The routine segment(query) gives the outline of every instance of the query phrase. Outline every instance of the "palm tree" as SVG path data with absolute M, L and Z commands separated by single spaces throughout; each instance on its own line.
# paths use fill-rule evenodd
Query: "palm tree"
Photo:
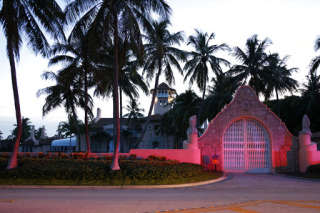
M 182 74 L 182 69 L 178 61 L 185 61 L 185 52 L 173 46 L 178 45 L 184 40 L 183 37 L 182 32 L 170 33 L 168 29 L 170 21 L 166 19 L 162 19 L 164 20 L 150 22 L 146 29 L 146 34 L 144 37 L 146 41 L 145 48 L 145 63 L 143 71 L 149 81 L 155 77 L 155 82 L 150 107 L 148 113 L 147 119 L 144 125 L 144 128 L 139 140 L 140 142 L 143 138 L 150 121 L 153 108 L 155 101 L 160 75 L 164 74 L 167 82 L 171 85 L 174 81 L 174 76 L 172 66 L 176 68 Z
M 142 52 L 142 41 L 139 23 L 143 22 L 143 20 L 151 14 L 149 13 L 153 11 L 163 16 L 168 16 L 170 11 L 169 5 L 163 0 L 160 1 L 156 0 L 142 0 L 138 1 L 130 0 L 74 0 L 67 5 L 66 10 L 66 15 L 67 21 L 74 21 L 82 16 L 79 22 L 85 27 L 92 25 L 99 27 L 103 27 L 101 37 L 112 38 L 114 46 L 114 57 L 113 84 L 113 96 L 114 138 L 115 145 L 114 152 L 113 161 L 111 166 L 112 170 L 119 170 L 120 168 L 118 162 L 119 155 L 118 151 L 120 140 L 120 130 L 119 107 L 119 97 L 118 88 L 120 67 L 119 64 L 119 40 L 121 37 L 127 39 L 132 46 L 132 49 Z
M 186 72 L 184 80 L 185 82 L 189 77 L 190 86 L 196 81 L 198 88 L 203 92 L 202 99 L 204 100 L 207 87 L 207 83 L 209 79 L 209 70 L 208 66 L 209 64 L 212 70 L 215 75 L 219 75 L 222 71 L 221 64 L 229 66 L 229 62 L 222 58 L 216 57 L 214 54 L 219 51 L 225 51 L 230 49 L 226 44 L 215 45 L 211 45 L 210 42 L 214 39 L 215 35 L 214 33 L 209 34 L 198 31 L 200 30 L 196 30 L 196 35 L 189 36 L 187 45 L 191 45 L 194 49 L 194 51 L 189 52 L 190 59 L 186 63 L 183 69 Z
M 266 78 L 264 79 L 267 75 L 263 72 L 267 72 L 267 68 L 269 58 L 265 51 L 267 47 L 271 44 L 271 41 L 267 38 L 262 41 L 259 40 L 257 35 L 253 35 L 252 37 L 247 40 L 245 50 L 243 50 L 239 47 L 235 47 L 233 55 L 241 62 L 241 64 L 232 66 L 229 72 L 234 76 L 236 80 L 241 82 L 243 84 L 247 84 L 255 90 L 257 94 L 264 93 L 265 91 L 264 86 Z
M 129 122 L 129 124 L 132 119 L 137 120 L 135 119 L 142 118 L 144 115 L 141 113 L 145 111 L 143 110 L 145 109 L 139 108 L 139 103 L 137 103 L 134 99 L 130 99 L 129 105 L 126 106 L 126 110 L 129 112 L 123 116 L 126 118 L 128 118 Z
M 32 127 L 32 126 L 31 122 L 29 118 L 24 118 L 23 116 L 22 121 L 22 129 L 23 129 L 21 137 L 21 142 L 25 142 L 25 141 L 30 135 L 30 131 Z M 16 124 L 14 125 L 15 127 L 12 131 L 11 135 L 15 138 L 17 137 L 19 129 L 17 125 Z
M 58 75 L 52 72 L 46 72 L 41 75 L 46 80 L 51 80 L 55 81 L 55 85 L 41 89 L 37 92 L 37 96 L 46 95 L 45 102 L 42 110 L 43 112 L 43 116 L 47 115 L 51 111 L 63 105 L 68 116 L 75 120 L 79 120 L 76 112 L 76 108 L 79 107 L 85 108 L 83 101 L 81 101 L 85 99 L 86 94 L 82 86 L 82 81 L 79 77 L 78 73 L 82 71 L 77 67 L 75 67 L 73 63 L 58 72 Z M 76 125 L 78 136 L 80 133 L 80 129 L 78 125 Z M 92 100 L 90 97 L 89 102 L 89 106 L 92 106 Z
M 319 66 L 320 64 L 320 56 L 316 56 L 316 57 L 312 59 L 311 63 L 310 67 L 311 65 L 311 72 L 315 72 Z M 316 39 L 314 47 L 315 51 L 318 51 L 320 48 L 320 37 Z
M 138 72 L 139 67 L 141 67 L 141 63 L 135 54 L 131 51 L 129 43 L 125 40 L 119 39 L 119 72 L 119 84 L 120 106 L 120 118 L 122 118 L 122 105 L 123 93 L 131 99 L 135 99 L 139 98 L 139 89 L 141 89 L 147 96 L 148 92 L 148 85 L 145 83 L 143 78 Z M 93 79 L 96 87 L 95 94 L 99 96 L 110 96 L 113 91 L 113 77 L 105 74 L 113 72 L 114 50 L 113 52 L 114 47 L 112 44 L 108 49 L 99 51 L 98 56 L 94 62 L 96 66 Z
M 213 86 L 209 86 L 209 93 L 207 97 L 202 103 L 200 108 L 199 119 L 199 123 L 203 123 L 206 119 L 211 120 L 220 112 L 223 107 L 231 101 L 236 90 L 240 85 L 240 82 L 234 80 L 234 78 L 228 73 L 220 73 L 212 79 Z
M 282 59 L 281 59 L 277 53 L 276 54 L 272 54 L 267 58 L 269 58 L 267 68 L 267 72 L 265 72 L 261 73 L 262 76 L 266 75 L 266 76 L 262 78 L 266 80 L 266 86 L 265 96 L 267 100 L 272 94 L 273 93 L 275 93 L 277 102 L 278 102 L 278 115 L 280 114 L 279 95 L 280 94 L 278 93 L 283 94 L 286 92 L 292 92 L 296 90 L 298 86 L 298 82 L 292 78 L 291 79 L 292 72 L 295 72 L 299 69 L 295 68 L 287 68 L 286 62 L 288 58 L 288 56 L 287 56 Z
M 7 52 L 11 69 L 11 75 L 13 90 L 18 131 L 12 155 L 8 164 L 8 169 L 17 168 L 17 161 L 18 149 L 22 133 L 22 124 L 18 89 L 16 77 L 16 69 L 15 64 L 19 59 L 19 53 L 23 38 L 25 38 L 33 51 L 42 54 L 43 56 L 47 56 L 49 51 L 49 44 L 44 34 L 44 30 L 50 34 L 55 39 L 63 39 L 61 22 L 62 24 L 63 14 L 61 9 L 57 3 L 53 0 L 32 1 L 30 0 L 2 0 L 2 7 L 0 13 L 0 23 L 2 26 L 7 42 Z M 23 33 L 24 37 L 21 37 Z
M 91 58 L 89 55 L 89 43 L 90 35 L 86 32 L 82 31 L 78 29 L 78 25 L 76 25 L 71 32 L 69 37 L 67 41 L 62 43 L 59 42 L 53 45 L 51 53 L 55 56 L 50 59 L 49 65 L 62 64 L 67 67 L 71 65 L 76 68 L 79 72 L 74 73 L 82 79 L 85 95 L 83 100 L 80 99 L 85 113 L 85 132 L 87 149 L 87 153 L 91 153 L 89 132 L 88 127 L 88 121 L 89 117 L 93 117 L 91 109 L 92 109 L 92 102 L 88 100 L 91 99 L 90 95 L 88 94 L 88 90 L 90 82 L 88 82 L 88 75 L 91 74 L 89 70 L 93 71 L 92 70 L 91 62 Z
M 318 107 L 320 103 L 320 75 L 316 75 L 318 74 L 311 68 L 311 69 L 308 75 L 307 76 L 307 83 L 303 84 L 304 88 L 300 91 L 302 91 L 302 96 L 306 105 L 305 113 L 311 113 L 313 106 L 316 106 L 318 109 Z

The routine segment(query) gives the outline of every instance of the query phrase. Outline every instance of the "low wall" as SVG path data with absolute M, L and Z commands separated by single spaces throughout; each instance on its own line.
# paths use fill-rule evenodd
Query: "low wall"
M 169 160 L 176 160 L 182 163 L 187 163 L 200 164 L 200 150 L 198 149 L 133 149 L 128 153 L 119 153 L 120 156 L 124 156 L 128 157 L 131 155 L 135 155 L 138 157 L 142 158 L 146 158 L 152 155 L 154 156 L 161 157 L 165 157 Z M 35 157 L 39 156 L 39 152 L 19 152 L 19 156 L 26 156 Z M 91 152 L 90 157 L 104 157 L 109 156 L 109 157 L 113 156 L 113 153 L 92 153 Z M 0 156 L 10 156 L 11 154 L 12 153 L 4 152 L 0 152 Z M 57 156 L 60 154 L 56 152 L 49 152 L 48 155 L 51 156 Z M 62 154 L 69 155 L 76 155 L 80 153 L 64 153 Z
M 199 164 L 201 163 L 200 154 L 200 150 L 198 149 L 134 149 L 130 150 L 129 155 L 134 153 L 137 157 L 146 158 L 151 155 L 158 156 L 163 156 L 170 160 L 176 160 L 180 162 L 187 163 Z

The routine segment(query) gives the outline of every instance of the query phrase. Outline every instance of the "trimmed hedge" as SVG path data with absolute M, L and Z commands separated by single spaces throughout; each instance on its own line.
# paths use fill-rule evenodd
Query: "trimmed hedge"
M 111 161 L 104 159 L 87 160 L 79 159 L 53 159 L 39 158 L 41 159 L 28 158 L 20 159 L 18 168 L 11 170 L 5 170 L 7 163 L 7 158 L 0 158 L 0 184 L 11 184 L 64 185 L 145 185 L 168 184 L 175 184 L 207 180 L 216 178 L 221 176 L 221 173 L 214 173 L 204 170 L 201 166 L 192 164 L 183 163 L 181 164 L 175 161 L 167 161 L 153 158 L 146 160 L 120 160 L 121 171 L 113 171 L 110 169 Z

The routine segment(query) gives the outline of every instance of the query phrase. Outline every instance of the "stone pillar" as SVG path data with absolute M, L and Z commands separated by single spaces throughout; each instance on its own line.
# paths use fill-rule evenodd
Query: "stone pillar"
M 314 148 L 312 143 L 311 140 L 311 132 L 309 132 L 301 131 L 299 134 L 299 171 L 303 173 L 305 173 L 308 167 L 308 166 L 312 164 L 312 152 Z

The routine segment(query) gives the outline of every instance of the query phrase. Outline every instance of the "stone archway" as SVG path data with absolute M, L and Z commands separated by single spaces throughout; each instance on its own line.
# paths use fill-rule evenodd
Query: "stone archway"
M 228 127 L 224 133 L 222 138 L 223 160 L 223 171 L 242 172 L 269 173 L 271 172 L 272 165 L 271 160 L 270 149 L 271 143 L 270 138 L 266 130 L 258 121 L 251 119 L 241 119 L 235 121 Z
M 288 157 L 292 158 L 290 151 L 292 143 L 292 135 L 288 130 L 283 122 L 265 105 L 259 101 L 259 99 L 252 88 L 245 86 L 241 86 L 237 91 L 232 101 L 223 108 L 210 122 L 208 127 L 205 131 L 203 135 L 199 137 L 198 141 L 201 152 L 202 165 L 209 169 L 215 169 L 219 171 L 227 171 L 236 170 L 240 172 L 274 172 L 278 169 L 290 171 L 294 168 L 294 160 L 288 161 Z M 226 140 L 226 135 L 231 134 L 227 131 L 235 132 L 238 131 L 237 137 L 240 137 L 240 132 L 243 132 L 243 150 L 230 149 L 224 146 Z M 230 146 L 241 146 L 234 143 L 231 139 Z M 224 158 L 225 150 L 229 151 L 225 154 L 230 157 Z M 254 141 L 259 139 L 264 142 Z M 235 125 L 243 125 L 241 128 Z M 258 146 L 254 148 L 250 148 L 250 146 Z M 251 141 L 250 137 L 255 139 Z M 238 130 L 230 130 L 233 128 Z

